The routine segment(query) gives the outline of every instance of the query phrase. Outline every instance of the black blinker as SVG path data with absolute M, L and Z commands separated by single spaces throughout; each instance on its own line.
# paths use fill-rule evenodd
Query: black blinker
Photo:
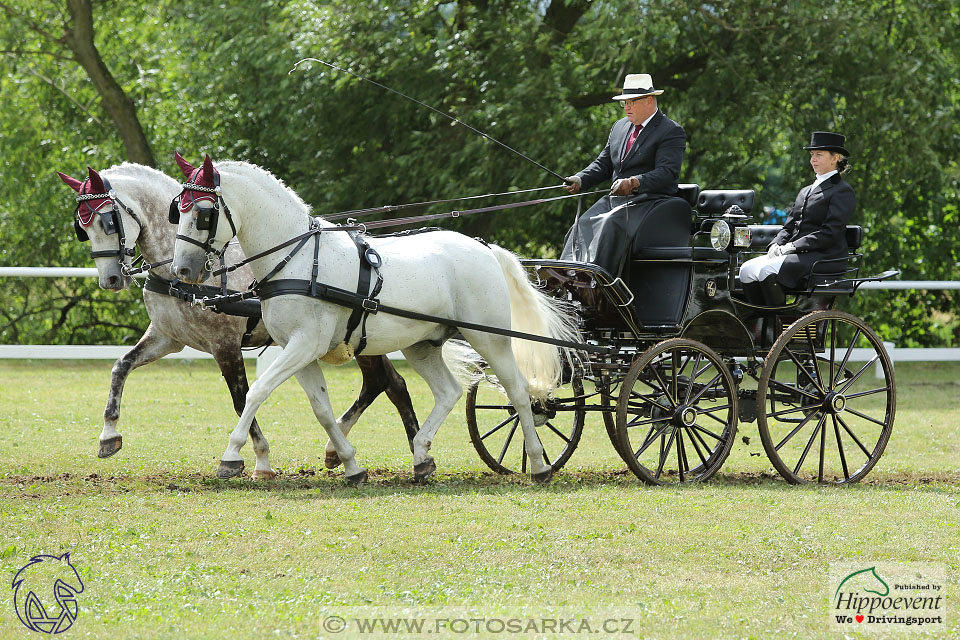
M 175 224 L 179 224 L 180 218 L 179 204 L 180 200 L 178 195 L 171 203 L 169 208 L 168 219 L 170 223 Z
M 80 224 L 79 220 L 75 218 L 74 221 L 74 228 L 77 240 L 81 242 L 85 242 L 89 240 L 89 238 L 86 232 Z
M 117 233 L 117 215 L 115 211 L 109 211 L 101 214 L 101 221 L 104 231 L 108 236 Z
M 212 225 L 212 215 L 216 210 L 213 208 L 205 208 L 197 207 L 198 211 L 196 227 L 199 230 L 210 230 Z

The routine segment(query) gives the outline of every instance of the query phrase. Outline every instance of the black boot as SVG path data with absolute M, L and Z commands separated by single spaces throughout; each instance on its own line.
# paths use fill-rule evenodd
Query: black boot
M 777 281 L 777 275 L 773 274 L 758 283 L 763 297 L 764 305 L 771 307 L 780 307 L 785 306 L 786 297 L 783 288 Z
M 758 306 L 762 306 L 764 303 L 764 299 L 760 283 L 755 281 L 753 282 L 746 282 L 742 283 L 743 296 L 748 303 Z

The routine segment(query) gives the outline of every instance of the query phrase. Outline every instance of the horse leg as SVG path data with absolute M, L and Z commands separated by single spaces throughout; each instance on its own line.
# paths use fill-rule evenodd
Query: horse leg
M 180 351 L 184 345 L 162 334 L 151 323 L 138 342 L 133 348 L 116 361 L 112 369 L 111 382 L 107 403 L 104 412 L 104 426 L 99 438 L 98 457 L 105 458 L 112 456 L 122 448 L 122 437 L 116 428 L 120 415 L 120 407 L 125 381 L 132 370 L 155 361 L 168 354 Z
M 257 411 L 263 403 L 278 386 L 321 355 L 314 345 L 323 343 L 316 335 L 301 334 L 287 343 L 279 355 L 263 374 L 249 388 L 239 421 L 229 437 L 228 445 L 223 455 L 216 475 L 223 480 L 240 474 L 245 466 L 239 451 L 246 442 Z
M 435 404 L 423 425 L 413 439 L 414 479 L 418 481 L 424 480 L 434 473 L 436 467 L 434 459 L 428 453 L 439 427 L 452 410 L 462 394 L 462 387 L 447 367 L 442 357 L 442 349 L 425 342 L 406 347 L 403 352 L 409 364 L 426 381 L 434 396 Z
M 543 448 L 534 424 L 527 382 L 517 366 L 509 338 L 473 331 L 464 330 L 462 333 L 474 348 L 493 369 L 500 383 L 503 387 L 513 407 L 517 410 L 524 438 L 524 446 L 531 465 L 531 477 L 537 482 L 548 482 L 553 472 L 552 467 L 545 462 Z
M 379 394 L 385 392 L 396 407 L 404 425 L 410 450 L 413 451 L 413 439 L 420 428 L 404 381 L 385 355 L 383 356 L 359 356 L 356 360 L 362 374 L 362 386 L 360 394 L 355 402 L 337 421 L 344 434 L 348 435 L 360 416 Z M 325 457 L 325 466 L 329 469 L 335 468 L 341 463 L 331 442 L 327 441 Z
M 356 449 L 351 445 L 337 423 L 330 404 L 323 373 L 318 363 L 314 361 L 301 368 L 296 374 L 297 379 L 307 396 L 318 420 L 325 429 L 339 459 L 343 461 L 346 479 L 355 485 L 365 482 L 367 477 L 367 471 L 358 465 L 355 460 Z
M 232 398 L 234 408 L 238 416 L 242 415 L 245 403 L 246 395 L 249 389 L 242 353 L 238 348 L 230 347 L 219 351 L 213 355 L 220 369 Z M 269 462 L 269 444 L 263 435 L 255 417 L 251 424 L 250 433 L 256 458 L 256 465 L 252 476 L 254 480 L 261 479 L 274 479 L 277 475 L 272 469 Z

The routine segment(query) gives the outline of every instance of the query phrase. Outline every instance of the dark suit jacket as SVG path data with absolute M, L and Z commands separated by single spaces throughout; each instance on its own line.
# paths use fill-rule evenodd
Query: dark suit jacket
M 605 146 L 597 158 L 587 167 L 576 174 L 582 179 L 582 189 L 586 190 L 606 181 L 636 176 L 641 183 L 635 193 L 645 193 L 669 195 L 675 195 L 684 153 L 686 137 L 683 128 L 658 110 L 637 138 L 626 157 L 621 161 L 626 142 L 634 127 L 626 117 L 614 123 Z
M 783 227 L 773 242 L 782 245 L 792 241 L 797 251 L 785 259 L 778 274 L 778 281 L 786 287 L 797 287 L 802 285 L 816 261 L 823 259 L 846 257 L 848 250 L 845 227 L 850 223 L 856 207 L 856 198 L 854 190 L 838 173 L 814 188 L 810 185 L 801 190 L 789 211 Z M 831 267 L 836 268 L 837 264 L 833 263 Z

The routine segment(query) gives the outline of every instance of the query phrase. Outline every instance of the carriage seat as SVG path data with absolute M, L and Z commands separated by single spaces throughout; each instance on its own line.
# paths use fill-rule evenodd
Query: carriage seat
M 696 208 L 699 216 L 723 215 L 732 205 L 738 205 L 747 215 L 751 212 L 755 204 L 756 195 L 754 190 L 750 189 L 740 190 L 705 190 L 699 193 Z
M 765 252 L 782 229 L 782 225 L 749 225 L 751 236 L 751 244 L 749 248 L 749 252 Z M 846 238 L 849 250 L 854 253 L 861 247 L 863 234 L 862 227 L 855 225 L 848 225 L 846 228 Z
M 829 260 L 822 260 L 815 263 L 806 287 L 789 291 L 795 293 L 811 292 L 815 289 L 826 292 L 852 293 L 854 289 L 853 283 L 842 283 L 838 286 L 829 286 L 831 283 L 849 278 L 856 278 L 859 272 L 861 256 L 858 252 L 862 244 L 863 234 L 862 226 L 857 225 L 847 225 L 845 234 L 848 247 L 848 257 Z M 751 233 L 751 244 L 743 259 L 765 253 L 782 228 L 782 225 L 749 225 Z M 734 285 L 737 290 L 742 289 L 738 274 Z
M 700 186 L 697 184 L 678 184 L 678 189 L 677 196 L 685 200 L 690 205 L 691 209 L 696 208 L 700 192 Z

